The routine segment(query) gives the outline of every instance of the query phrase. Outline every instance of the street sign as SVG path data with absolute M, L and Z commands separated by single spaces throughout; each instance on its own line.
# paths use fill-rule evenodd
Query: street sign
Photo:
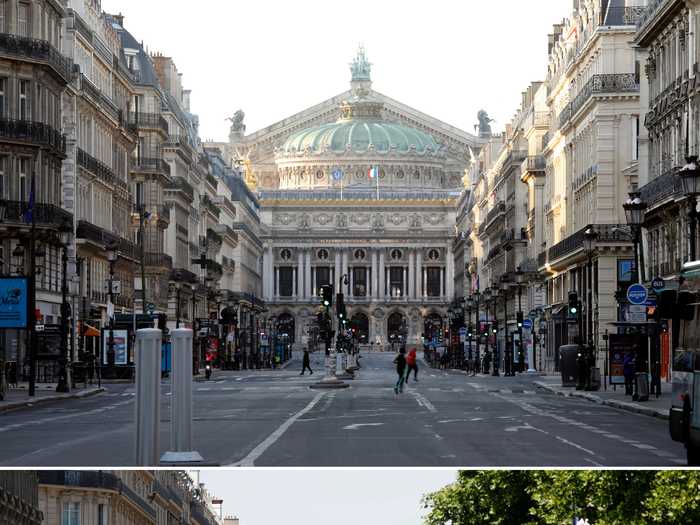
M 640 305 L 634 304 L 630 305 L 629 306 L 629 312 L 634 313 L 639 313 L 646 312 L 647 310 L 647 306 L 643 304 Z
M 533 326 L 533 322 L 531 319 L 527 318 L 528 319 L 524 319 L 522 324 L 522 328 L 526 330 L 532 330 Z
M 628 288 L 627 293 L 627 297 L 628 301 L 632 304 L 642 305 L 646 303 L 648 297 L 648 293 L 646 287 L 640 284 L 633 284 Z
M 662 278 L 658 277 L 655 277 L 651 282 L 651 286 L 653 290 L 658 292 L 659 291 L 663 290 L 665 287 L 665 282 Z
M 43 324 L 37 324 L 35 327 L 35 331 L 40 332 L 44 331 L 45 327 Z
M 155 305 L 152 303 L 147 303 L 146 308 L 146 309 L 149 314 L 153 314 L 153 313 L 155 310 Z
M 628 322 L 635 323 L 646 323 L 647 319 L 646 306 L 645 311 L 641 312 L 634 312 L 630 311 L 627 316 Z
M 465 327 L 460 327 L 459 329 L 459 333 L 460 337 L 465 336 L 466 336 L 467 332 L 467 328 Z

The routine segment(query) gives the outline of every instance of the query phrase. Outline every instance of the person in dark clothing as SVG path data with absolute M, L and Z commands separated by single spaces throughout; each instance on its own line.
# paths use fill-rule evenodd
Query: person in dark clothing
M 310 367 L 310 355 L 308 349 L 305 349 L 303 355 L 303 367 L 301 372 L 300 375 L 304 375 L 305 371 L 308 369 L 311 375 L 312 373 L 313 375 L 313 371 Z
M 636 367 L 636 363 L 635 356 L 634 352 L 628 352 L 624 355 L 623 362 L 623 372 L 625 384 L 625 395 L 633 395 Z
M 395 394 L 403 393 L 403 387 L 405 379 L 406 368 L 406 364 L 405 349 L 402 347 L 394 362 L 396 365 L 396 370 L 398 375 L 398 379 L 394 389 Z

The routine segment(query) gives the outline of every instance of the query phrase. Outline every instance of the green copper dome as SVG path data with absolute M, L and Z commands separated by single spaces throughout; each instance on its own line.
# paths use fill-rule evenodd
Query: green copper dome
M 304 152 L 308 147 L 311 152 L 317 153 L 325 151 L 340 153 L 349 150 L 360 153 L 368 151 L 371 144 L 377 152 L 387 152 L 394 146 L 398 152 L 408 152 L 414 145 L 416 153 L 423 154 L 430 150 L 434 153 L 438 151 L 439 146 L 430 135 L 416 129 L 379 120 L 361 120 L 345 120 L 310 128 L 294 133 L 286 140 L 281 149 L 285 153 Z

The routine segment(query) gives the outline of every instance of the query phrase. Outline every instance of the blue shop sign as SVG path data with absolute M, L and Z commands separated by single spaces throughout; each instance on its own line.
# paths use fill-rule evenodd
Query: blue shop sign
M 533 326 L 533 322 L 532 320 L 528 318 L 529 319 L 524 319 L 522 324 L 523 324 L 522 328 L 526 330 L 532 330 Z
M 0 329 L 26 329 L 28 322 L 28 279 L 25 277 L 0 277 Z
M 648 296 L 648 292 L 645 286 L 638 284 L 634 284 L 628 287 L 627 293 L 627 297 L 628 301 L 632 304 L 642 305 L 646 303 Z

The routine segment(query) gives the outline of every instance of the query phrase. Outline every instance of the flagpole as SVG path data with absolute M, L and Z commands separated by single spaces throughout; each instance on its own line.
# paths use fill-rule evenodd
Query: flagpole
M 28 303 L 29 313 L 28 319 L 29 341 L 29 355 L 30 363 L 28 396 L 32 397 L 35 396 L 36 373 L 36 346 L 37 342 L 36 333 L 36 228 L 35 197 L 36 173 L 36 156 L 34 160 L 30 184 L 29 209 L 31 221 L 29 256 L 30 275 L 29 276 L 29 299 Z
M 376 176 L 376 190 L 377 200 L 379 200 L 379 171 L 377 167 L 377 170 L 375 174 Z

